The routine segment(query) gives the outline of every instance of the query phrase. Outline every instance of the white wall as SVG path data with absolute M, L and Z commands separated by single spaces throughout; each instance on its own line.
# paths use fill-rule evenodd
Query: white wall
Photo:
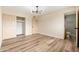
M 46 15 L 39 16 L 38 23 L 38 27 L 40 35 L 41 34 L 43 34 L 54 37 L 64 39 L 64 29 L 65 31 L 64 22 L 64 14 L 66 13 L 70 13 L 75 11 L 75 8 L 73 6 L 72 8 L 68 8 L 63 10 L 56 11 Z
M 64 37 L 64 14 L 60 13 L 56 13 L 48 15 L 45 16 L 41 16 L 39 20 L 38 19 L 39 24 L 38 22 L 39 33 L 44 34 L 50 36 L 59 38 L 63 39 Z
M 37 16 L 33 16 L 32 21 L 32 34 L 34 34 L 38 33 L 38 19 L 37 21 L 38 17 Z
M 25 22 L 25 28 L 26 26 L 25 30 L 25 34 L 28 35 L 32 34 L 32 16 L 27 16 Z
M 0 8 L 0 46 L 1 48 L 2 38 L 2 15 L 1 6 Z

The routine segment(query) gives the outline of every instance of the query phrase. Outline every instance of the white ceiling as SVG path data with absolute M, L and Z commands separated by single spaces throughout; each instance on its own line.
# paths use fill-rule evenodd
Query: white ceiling
M 28 14 L 32 14 L 33 16 L 32 10 L 35 10 L 35 6 L 3 6 L 2 9 L 4 11 L 9 11 L 21 13 Z M 46 14 L 59 10 L 61 10 L 67 7 L 68 6 L 39 6 L 39 10 L 42 10 L 42 13 L 40 14 Z

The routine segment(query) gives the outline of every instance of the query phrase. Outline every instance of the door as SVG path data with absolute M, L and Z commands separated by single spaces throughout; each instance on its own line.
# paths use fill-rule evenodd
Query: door
M 17 35 L 21 35 L 23 30 L 22 26 L 22 22 L 17 22 Z
M 76 26 L 76 14 L 69 14 L 71 15 L 66 15 L 65 18 L 65 25 L 66 35 L 66 37 L 68 33 L 69 35 L 71 40 L 76 40 L 76 28 L 75 30 Z
M 25 18 L 21 17 L 17 17 L 17 35 L 25 35 Z

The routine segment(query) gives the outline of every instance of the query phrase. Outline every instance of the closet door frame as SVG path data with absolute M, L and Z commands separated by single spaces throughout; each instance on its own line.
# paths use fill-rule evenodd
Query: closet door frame
M 17 16 L 16 19 L 16 23 L 18 23 L 18 22 L 22 23 L 22 34 L 19 35 L 25 35 L 25 17 L 21 17 Z M 18 34 L 17 35 L 18 37 Z

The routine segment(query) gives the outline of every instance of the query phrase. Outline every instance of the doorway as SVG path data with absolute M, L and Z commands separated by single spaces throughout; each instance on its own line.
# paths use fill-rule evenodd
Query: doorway
M 25 18 L 23 17 L 17 17 L 17 36 L 25 35 Z
M 69 39 L 73 41 L 76 41 L 76 14 L 68 14 L 70 15 L 65 15 L 65 39 Z

